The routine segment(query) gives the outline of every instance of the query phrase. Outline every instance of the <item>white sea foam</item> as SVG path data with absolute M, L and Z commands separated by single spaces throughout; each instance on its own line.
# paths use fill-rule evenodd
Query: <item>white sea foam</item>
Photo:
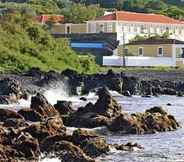
M 57 82 L 48 86 L 50 87 L 45 89 L 43 94 L 47 99 L 49 102 L 49 103 L 53 104 L 57 103 L 58 100 L 65 100 L 69 98 L 68 86 L 65 83 L 61 82 Z

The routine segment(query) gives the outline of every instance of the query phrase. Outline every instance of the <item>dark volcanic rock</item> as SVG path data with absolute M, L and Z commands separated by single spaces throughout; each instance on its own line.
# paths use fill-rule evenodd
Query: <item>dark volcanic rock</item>
M 39 143 L 40 142 L 44 139 L 49 136 L 58 135 L 65 135 L 66 128 L 64 126 L 61 118 L 55 118 L 57 117 L 52 118 L 48 118 L 45 122 L 41 122 L 34 124 L 30 125 L 22 131 L 30 133 L 34 138 L 38 139 Z
M 135 149 L 139 149 L 140 150 L 144 149 L 142 146 L 136 143 L 132 143 L 130 142 L 126 144 L 117 145 L 119 144 L 117 144 L 113 145 L 113 148 L 114 146 L 117 150 L 126 151 L 134 151 Z
M 26 108 L 24 109 L 22 109 L 18 111 L 18 114 L 22 115 L 26 121 L 33 121 L 31 122 L 42 121 L 43 119 L 43 118 L 39 113 L 32 109 Z
M 37 95 L 31 98 L 31 109 L 35 110 L 37 112 L 43 116 L 44 117 L 49 117 L 54 116 L 59 114 L 57 110 L 49 103 L 48 102 L 46 98 L 42 95 L 39 93 L 37 93 Z
M 153 113 L 159 113 L 163 115 L 166 115 L 168 113 L 161 107 L 154 107 L 152 108 L 151 108 L 147 110 L 146 111 L 146 112 Z
M 11 96 L 7 95 L 0 95 L 0 104 L 3 104 L 7 105 L 12 103 L 16 103 L 17 101 L 17 97 L 13 94 L 9 95 Z
M 132 117 L 126 114 L 122 114 L 118 116 L 113 119 L 112 120 L 108 126 L 109 130 L 114 132 L 118 132 L 117 131 L 122 133 L 125 134 L 140 134 L 144 131 L 140 129 L 139 129 L 132 118 L 130 118 Z
M 97 157 L 103 154 L 107 154 L 110 150 L 110 148 L 108 144 L 106 143 L 104 139 L 100 138 L 94 138 L 91 140 L 85 140 L 81 142 L 80 147 L 87 155 L 93 158 Z
M 99 89 L 97 93 L 99 98 L 95 104 L 94 107 L 93 112 L 96 112 L 98 114 L 109 117 L 113 117 L 118 115 L 120 114 L 122 109 L 121 107 L 111 95 L 107 89 L 105 88 L 101 88 L 103 89 Z
M 107 126 L 111 118 L 117 116 L 121 113 L 121 107 L 111 95 L 106 88 L 101 88 L 100 90 L 99 88 L 98 94 L 99 98 L 95 104 L 89 103 L 83 108 L 83 107 L 80 108 L 75 112 L 71 114 L 67 117 L 64 120 L 64 124 L 68 126 L 92 128 L 100 126 Z
M 15 102 L 19 101 L 17 100 L 25 97 L 25 93 L 20 82 L 17 80 L 10 78 L 5 78 L 1 80 L 0 81 L 0 95 L 4 96 L 9 96 L 9 98 L 7 97 L 6 100 L 9 100 L 10 103 Z M 3 97 L 1 97 L 1 101 L 2 101 L 3 101 Z M 0 102 L 2 103 L 4 102 L 2 102 Z
M 132 116 L 127 115 L 125 116 L 124 114 L 114 118 L 111 122 L 108 127 L 111 131 L 118 132 L 116 131 L 121 132 L 125 134 L 134 134 L 153 133 L 158 132 L 169 131 L 177 129 L 179 126 L 179 125 L 175 118 L 171 115 L 170 115 L 160 107 L 155 107 L 148 110 L 147 109 L 145 113 L 137 113 L 130 115 Z
M 87 131 L 82 129 L 78 129 L 74 131 L 72 136 L 73 142 L 74 144 L 79 145 L 80 145 L 82 141 L 86 140 L 90 140 L 94 138 L 99 137 L 97 134 L 91 131 Z
M 73 108 L 72 107 L 72 102 L 64 101 L 57 101 L 57 104 L 54 105 L 55 109 L 62 115 L 70 114 L 70 113 L 74 112 Z
M 79 145 L 85 153 L 89 156 L 93 158 L 100 156 L 102 154 L 106 153 L 110 151 L 109 145 L 106 143 L 104 139 L 100 137 L 96 134 L 92 132 L 80 129 L 76 130 L 75 130 L 72 135 L 74 144 Z
M 6 119 L 3 125 L 3 126 L 8 127 L 12 127 L 16 128 L 25 127 L 29 125 L 24 121 L 26 120 L 13 118 L 8 118 L 7 121 Z
M 53 153 L 53 151 L 55 156 L 60 158 L 62 162 L 94 162 L 96 161 L 86 155 L 80 148 L 81 147 L 76 146 L 70 142 L 66 141 L 59 141 L 61 142 L 57 142 L 53 145 L 49 145 L 51 146 L 47 149 L 49 150 L 51 150 L 49 151 Z
M 133 95 L 137 94 L 138 87 L 139 81 L 139 79 L 135 77 L 131 77 L 123 76 L 123 83 L 122 88 L 123 86 L 122 91 L 124 92 L 129 91 L 131 95 Z
M 50 147 L 50 146 L 55 145 L 57 142 L 65 140 L 66 141 L 72 142 L 72 136 L 66 135 L 53 135 L 55 136 L 50 136 L 46 137 L 43 141 L 42 139 L 40 146 L 41 152 L 47 152 L 47 153 L 51 151 L 50 149 L 49 151 Z
M 11 118 L 19 119 L 23 119 L 23 117 L 17 113 L 11 110 L 5 109 L 0 109 L 0 121 L 3 122 L 8 119 Z
M 33 138 L 29 133 L 23 133 L 16 139 L 15 144 L 14 146 L 17 151 L 20 152 L 21 156 L 22 157 L 27 158 L 25 159 L 30 158 L 38 159 L 38 158 L 40 154 L 40 150 L 38 140 Z

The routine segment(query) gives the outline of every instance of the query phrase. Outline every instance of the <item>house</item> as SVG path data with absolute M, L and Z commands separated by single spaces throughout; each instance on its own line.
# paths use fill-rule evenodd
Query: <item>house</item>
M 130 66 L 134 67 L 135 66 L 144 67 L 165 66 L 169 66 L 173 67 L 178 66 L 183 66 L 184 68 L 184 41 L 182 41 L 174 39 L 155 39 L 151 39 L 134 41 L 127 44 L 123 46 L 121 46 L 122 50 L 119 51 L 118 55 L 108 56 L 104 56 L 103 59 L 103 65 L 106 66 L 121 66 L 125 65 L 126 66 Z
M 183 40 L 184 42 L 184 22 L 177 20 L 174 19 L 163 15 L 155 14 L 140 13 L 123 11 L 114 11 L 116 12 L 107 13 L 103 16 L 99 17 L 96 19 L 87 21 L 87 32 L 90 33 L 98 33 L 102 32 L 107 33 L 113 33 L 111 32 L 117 33 L 117 40 L 120 41 L 120 44 L 124 44 L 127 43 L 138 35 L 143 36 L 147 35 L 148 36 L 161 35 L 166 32 L 170 33 L 170 38 L 174 39 Z

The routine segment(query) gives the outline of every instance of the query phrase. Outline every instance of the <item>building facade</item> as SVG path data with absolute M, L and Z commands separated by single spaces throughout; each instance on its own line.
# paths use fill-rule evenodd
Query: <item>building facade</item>
M 124 46 L 120 51 L 122 55 L 116 56 L 108 56 L 104 57 L 103 61 L 103 65 L 108 66 L 121 66 L 125 63 L 125 66 L 137 66 L 141 67 L 143 66 L 147 67 L 162 66 L 172 66 L 170 67 L 183 66 L 184 68 L 184 41 L 181 41 L 173 39 L 149 39 L 145 40 L 135 41 L 125 45 Z M 126 61 L 123 63 L 123 59 Z
M 68 23 L 62 24 L 56 23 L 58 24 L 53 24 L 51 28 L 51 30 L 50 28 L 52 34 L 70 34 L 74 33 L 72 34 L 83 33 L 87 33 L 87 25 L 85 23 L 77 24 Z
M 173 19 L 169 17 L 157 14 L 148 14 L 131 12 L 121 11 L 117 11 L 112 13 L 107 13 L 103 16 L 98 18 L 95 20 L 91 20 L 87 22 L 87 32 L 90 33 L 99 33 L 101 32 L 110 33 L 114 32 L 117 33 L 117 39 L 120 43 L 121 44 L 129 43 L 129 41 L 133 39 L 137 36 L 143 36 L 148 35 L 152 36 L 157 35 L 161 35 L 165 33 L 165 32 L 169 33 L 170 37 L 170 38 L 174 39 L 183 40 L 184 42 L 184 22 L 177 20 Z

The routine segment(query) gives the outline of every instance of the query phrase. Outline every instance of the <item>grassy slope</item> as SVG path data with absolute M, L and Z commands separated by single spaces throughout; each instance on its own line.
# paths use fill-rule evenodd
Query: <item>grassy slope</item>
M 38 67 L 42 70 L 46 71 L 50 70 L 54 70 L 61 71 L 67 68 L 75 69 L 79 72 L 90 73 L 96 72 L 97 67 L 92 58 L 88 57 L 84 58 L 79 58 L 77 54 L 72 50 L 70 48 L 67 41 L 63 39 L 59 39 L 55 40 L 50 34 L 39 25 L 32 21 L 32 19 L 18 13 L 14 13 L 12 14 L 8 14 L 0 18 L 0 71 L 22 71 L 27 70 L 33 67 Z

